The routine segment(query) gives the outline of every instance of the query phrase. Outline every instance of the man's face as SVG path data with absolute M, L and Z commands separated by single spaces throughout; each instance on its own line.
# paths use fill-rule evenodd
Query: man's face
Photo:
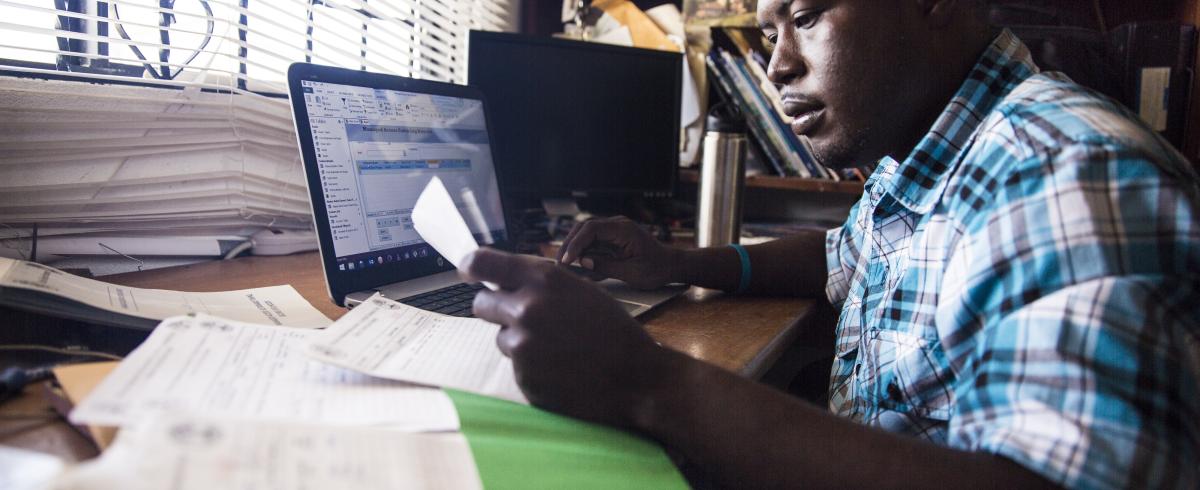
M 887 154 L 902 159 L 926 128 L 913 128 L 927 119 L 910 105 L 920 90 L 915 84 L 923 77 L 920 66 L 913 58 L 916 48 L 902 26 L 911 25 L 913 12 L 912 2 L 869 0 L 759 0 L 758 11 L 759 26 L 774 45 L 767 78 L 780 86 L 784 111 L 793 117 L 792 131 L 809 137 L 817 157 L 824 165 L 837 168 L 873 163 Z

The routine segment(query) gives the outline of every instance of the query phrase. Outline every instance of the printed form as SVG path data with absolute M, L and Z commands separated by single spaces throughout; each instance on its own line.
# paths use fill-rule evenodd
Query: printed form
M 189 412 L 221 417 L 263 419 L 339 425 L 379 426 L 410 431 L 451 431 L 459 429 L 457 413 L 447 394 L 437 389 L 384 380 L 313 360 L 302 352 L 317 331 L 245 324 L 207 316 L 173 317 L 165 321 L 78 405 L 69 417 L 73 423 L 127 427 L 156 414 Z
M 76 276 L 51 267 L 31 262 L 0 258 L 0 286 L 42 292 L 112 312 L 156 320 L 192 313 L 207 313 L 237 321 L 294 327 L 321 328 L 330 324 L 331 320 L 314 307 L 289 285 L 233 291 L 200 293 L 126 287 Z
M 312 336 L 308 354 L 316 359 L 378 377 L 421 384 L 453 388 L 528 404 L 516 383 L 511 360 L 501 353 L 495 343 L 500 326 L 478 319 L 446 316 L 401 304 L 384 298 L 377 294 L 352 310 L 328 328 Z
M 55 483 L 54 488 L 62 490 L 106 489 L 110 488 L 139 489 L 202 490 L 218 488 L 249 490 L 344 488 L 367 489 L 481 489 L 482 485 L 467 441 L 461 433 L 414 434 L 369 429 L 205 419 L 171 418 L 153 421 L 138 429 L 121 431 L 113 445 L 97 459 L 66 471 Z

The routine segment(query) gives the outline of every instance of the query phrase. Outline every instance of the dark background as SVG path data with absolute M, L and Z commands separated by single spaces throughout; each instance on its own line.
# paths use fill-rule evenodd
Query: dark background
M 1171 21 L 1200 24 L 1200 0 L 992 0 L 993 20 L 1004 25 L 1068 26 L 1105 32 L 1128 22 Z M 521 14 L 521 31 L 528 34 L 549 35 L 563 30 L 560 20 L 562 0 L 523 0 Z M 1200 164 L 1200 76 L 1192 80 L 1192 94 L 1190 108 L 1186 115 L 1187 127 L 1181 150 L 1195 163 Z M 635 5 L 644 10 L 666 3 L 673 3 L 681 8 L 681 0 L 667 2 L 660 0 L 634 0 Z M 1095 87 L 1103 92 L 1106 87 Z

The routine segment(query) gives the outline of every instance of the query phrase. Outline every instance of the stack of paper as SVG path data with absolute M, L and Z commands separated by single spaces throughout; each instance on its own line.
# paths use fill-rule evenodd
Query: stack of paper
M 202 91 L 195 87 L 90 86 L 81 91 L 77 82 L 13 78 L 0 80 L 0 224 L 0 256 L 31 259 L 33 227 L 37 224 L 39 259 L 73 255 L 112 256 L 215 256 L 266 226 L 300 229 L 309 228 L 311 217 L 287 99 Z M 151 236 L 157 242 L 139 248 Z
M 122 434 L 99 461 L 69 471 L 56 483 L 62 488 L 432 488 L 594 488 L 627 487 L 684 488 L 684 482 L 659 447 L 636 436 L 542 412 L 529 406 L 515 383 L 512 365 L 495 347 L 496 325 L 479 320 L 450 317 L 409 307 L 376 295 L 322 331 L 241 323 L 201 314 L 167 319 L 78 405 L 69 418 L 78 424 L 122 427 Z

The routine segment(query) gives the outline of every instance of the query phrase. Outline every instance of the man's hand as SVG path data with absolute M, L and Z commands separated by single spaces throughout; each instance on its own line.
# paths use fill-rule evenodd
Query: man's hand
M 665 246 L 631 220 L 623 217 L 584 221 L 576 225 L 564 240 L 557 259 L 563 264 L 570 264 L 578 260 L 582 266 L 604 276 L 620 279 L 637 288 L 654 289 L 679 280 L 680 250 Z
M 666 354 L 613 299 L 592 283 L 552 263 L 483 248 L 464 259 L 459 271 L 467 281 L 491 281 L 500 287 L 499 291 L 481 291 L 474 300 L 474 312 L 477 317 L 502 325 L 496 342 L 502 352 L 512 358 L 518 384 L 529 400 L 536 406 L 587 420 L 628 427 L 634 424 L 632 418 L 644 402 L 648 386 L 662 379 L 661 369 L 655 367 Z

